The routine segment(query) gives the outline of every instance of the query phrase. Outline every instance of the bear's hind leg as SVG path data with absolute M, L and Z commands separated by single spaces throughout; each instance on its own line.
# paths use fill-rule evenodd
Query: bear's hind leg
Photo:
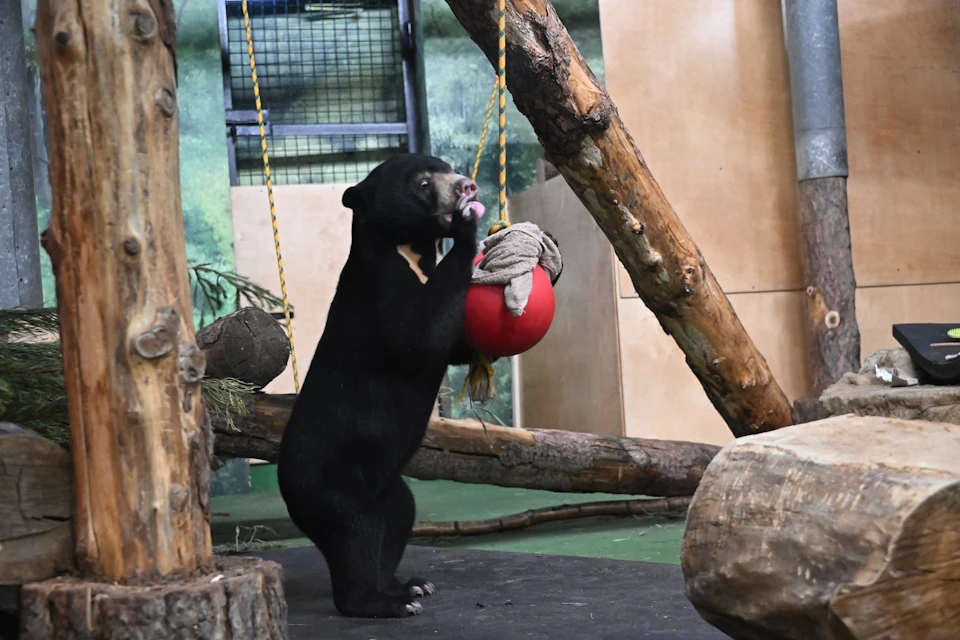
M 383 586 L 385 592 L 393 594 L 408 594 L 415 597 L 431 595 L 435 592 L 435 586 L 429 581 L 415 577 L 405 581 L 396 576 L 396 571 L 409 540 L 415 518 L 415 502 L 412 492 L 399 474 L 383 493 L 380 501 L 385 522 L 385 526 L 380 557 L 378 584 Z
M 373 618 L 405 617 L 422 613 L 422 606 L 409 594 L 389 593 L 377 588 L 378 567 L 385 526 L 382 511 L 373 496 L 364 495 L 364 491 L 349 493 L 335 490 L 307 507 L 308 513 L 301 512 L 295 523 L 318 547 L 326 559 L 330 573 L 334 604 L 341 614 L 348 617 Z

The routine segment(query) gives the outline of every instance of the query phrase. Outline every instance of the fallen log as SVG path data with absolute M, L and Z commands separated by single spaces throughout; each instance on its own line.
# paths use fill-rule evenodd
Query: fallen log
M 790 402 L 774 379 L 763 356 L 750 339 L 693 240 L 657 184 L 611 100 L 582 57 L 548 0 L 507 0 L 506 5 L 506 81 L 518 110 L 528 118 L 545 150 L 547 159 L 554 164 L 611 242 L 643 302 L 655 313 L 663 329 L 674 338 L 711 401 L 736 437 L 771 430 L 793 424 Z M 498 55 L 498 16 L 496 3 L 483 0 L 446 0 L 456 17 L 494 65 Z
M 412 537 L 451 537 L 484 535 L 522 529 L 539 524 L 582 518 L 609 516 L 632 516 L 662 514 L 674 512 L 683 512 L 689 504 L 690 497 L 672 497 L 672 498 L 602 501 L 587 503 L 560 505 L 529 510 L 496 518 L 472 521 L 428 522 L 414 524 Z
M 697 443 L 603 436 L 547 429 L 521 429 L 482 424 L 478 421 L 434 418 L 430 422 L 420 449 L 405 469 L 406 474 L 419 479 L 438 479 L 565 492 L 591 492 L 659 496 L 688 496 L 693 494 L 705 469 L 720 447 Z M 292 394 L 252 394 L 246 403 L 247 416 L 233 416 L 235 428 L 231 428 L 221 419 L 213 417 L 216 455 L 227 457 L 252 457 L 275 463 L 281 437 L 295 399 Z
M 278 321 L 269 313 L 257 307 L 246 307 L 219 319 L 197 331 L 196 339 L 206 358 L 205 376 L 209 378 L 235 378 L 263 388 L 283 372 L 287 365 L 291 350 L 289 339 Z
M 841 416 L 736 441 L 723 449 L 709 466 L 689 507 L 680 558 L 688 597 L 703 618 L 734 639 L 753 640 L 955 638 L 960 623 L 960 425 L 871 417 Z
M 71 520 L 73 508 L 73 475 L 70 455 L 66 449 L 32 432 L 8 422 L 0 422 L 0 585 L 15 585 L 44 579 L 73 567 L 73 536 Z

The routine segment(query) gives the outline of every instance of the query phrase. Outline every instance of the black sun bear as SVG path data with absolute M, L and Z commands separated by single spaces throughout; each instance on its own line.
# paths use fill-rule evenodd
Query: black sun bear
M 353 211 L 351 248 L 328 313 L 327 323 L 282 438 L 278 468 L 279 485 L 292 520 L 317 546 L 328 562 L 336 607 L 343 615 L 361 617 L 397 617 L 420 613 L 422 605 L 415 598 L 433 593 L 433 584 L 421 579 L 402 580 L 394 575 L 409 538 L 415 515 L 414 499 L 400 472 L 420 445 L 447 365 L 472 357 L 461 338 L 462 317 L 477 247 L 477 222 L 483 213 L 475 184 L 439 159 L 408 153 L 391 159 L 374 169 L 365 180 L 345 191 L 342 204 Z M 437 265 L 437 241 L 452 236 L 454 246 Z
M 401 579 L 395 575 L 410 536 L 415 516 L 414 498 L 400 472 L 420 446 L 447 366 L 469 363 L 474 355 L 462 338 L 465 301 L 477 251 L 477 224 L 483 213 L 474 181 L 457 173 L 439 158 L 407 153 L 380 164 L 361 182 L 345 191 L 342 203 L 353 212 L 351 248 L 329 310 L 327 321 L 281 442 L 278 467 L 279 486 L 292 521 L 323 553 L 329 568 L 335 606 L 342 615 L 353 617 L 400 617 L 419 614 L 423 608 L 417 598 L 434 593 L 434 585 L 422 578 Z M 437 263 L 437 244 L 444 237 L 453 238 L 453 248 Z

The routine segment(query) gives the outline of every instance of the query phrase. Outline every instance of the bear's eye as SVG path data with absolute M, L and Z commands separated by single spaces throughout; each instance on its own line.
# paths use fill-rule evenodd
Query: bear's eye
M 430 185 L 429 180 L 425 179 L 422 179 L 419 184 L 420 188 L 426 188 Z

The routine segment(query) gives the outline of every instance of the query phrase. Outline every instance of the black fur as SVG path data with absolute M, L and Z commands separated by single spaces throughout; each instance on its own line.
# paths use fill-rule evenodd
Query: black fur
M 420 612 L 417 596 L 431 593 L 434 586 L 422 579 L 403 580 L 394 575 L 410 536 L 415 514 L 414 499 L 400 473 L 421 443 L 444 373 L 450 363 L 467 364 L 473 355 L 462 339 L 464 305 L 477 249 L 477 219 L 465 219 L 456 208 L 464 178 L 439 159 L 409 153 L 386 161 L 343 195 L 343 204 L 353 210 L 352 246 L 329 311 L 327 322 L 281 442 L 278 469 L 280 489 L 294 524 L 315 543 L 328 562 L 336 607 L 343 615 L 359 617 L 400 617 Z M 418 265 L 428 280 L 423 284 L 405 258 L 398 253 L 398 245 L 409 245 L 422 257 Z M 439 264 L 435 264 L 437 241 L 443 237 L 453 237 L 453 247 Z M 453 214 L 448 224 L 444 214 Z

